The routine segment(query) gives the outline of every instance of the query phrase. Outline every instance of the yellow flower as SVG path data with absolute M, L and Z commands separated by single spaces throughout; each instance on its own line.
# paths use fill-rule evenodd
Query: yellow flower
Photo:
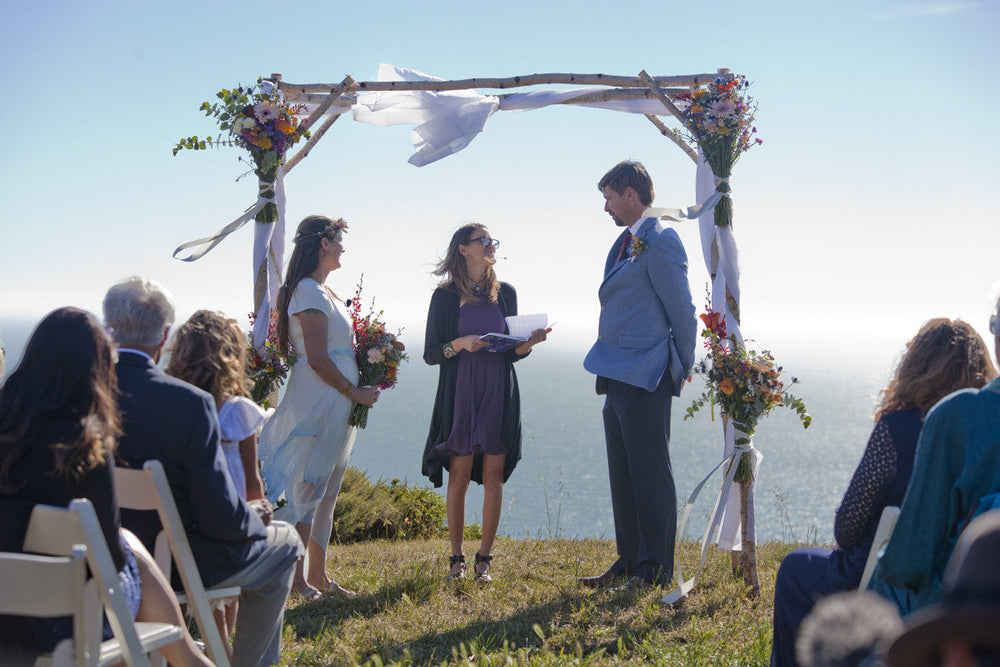
M 702 105 L 698 104 L 692 104 L 689 110 L 692 113 L 701 113 L 704 111 L 704 107 Z
M 254 142 L 254 144 L 263 149 L 266 150 L 271 148 L 272 144 L 271 138 L 260 134 Z
M 735 387 L 731 379 L 726 378 L 721 381 L 718 389 L 726 395 L 731 395 L 735 391 Z

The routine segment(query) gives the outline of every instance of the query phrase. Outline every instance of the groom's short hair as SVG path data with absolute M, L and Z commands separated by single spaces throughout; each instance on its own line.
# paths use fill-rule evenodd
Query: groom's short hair
M 163 340 L 164 332 L 173 323 L 175 312 L 171 297 L 165 288 L 155 281 L 137 276 L 132 276 L 117 283 L 108 290 L 103 302 L 103 309 L 105 325 L 110 328 L 116 343 L 121 347 L 143 347 L 156 346 Z
M 641 203 L 645 206 L 649 206 L 655 197 L 652 180 L 645 168 L 640 162 L 632 161 L 622 161 L 616 165 L 603 176 L 598 184 L 598 189 L 603 192 L 605 188 L 610 186 L 619 195 L 624 193 L 627 187 L 631 187 L 637 194 Z

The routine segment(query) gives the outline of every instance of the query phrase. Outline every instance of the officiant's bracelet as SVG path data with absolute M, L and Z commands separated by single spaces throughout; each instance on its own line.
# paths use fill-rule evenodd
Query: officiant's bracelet
M 445 358 L 450 358 L 455 356 L 456 352 L 451 341 L 450 341 L 444 345 L 443 350 L 443 354 Z

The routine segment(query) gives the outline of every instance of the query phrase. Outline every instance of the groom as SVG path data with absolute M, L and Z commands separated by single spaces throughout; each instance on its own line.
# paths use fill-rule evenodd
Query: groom
M 621 161 L 597 183 L 605 199 L 605 209 L 617 226 L 626 228 L 609 251 L 598 296 L 601 306 L 598 338 L 585 359 L 584 368 L 597 375 L 597 393 L 606 396 L 603 412 L 618 560 L 602 575 L 579 580 L 588 587 L 608 586 L 628 576 L 627 588 L 640 590 L 655 585 L 669 585 L 672 579 L 676 528 L 677 501 L 668 452 L 671 398 L 678 395 L 692 367 L 697 325 L 688 283 L 686 254 L 676 232 L 661 225 L 655 217 L 642 217 L 654 198 L 652 182 L 642 163 Z

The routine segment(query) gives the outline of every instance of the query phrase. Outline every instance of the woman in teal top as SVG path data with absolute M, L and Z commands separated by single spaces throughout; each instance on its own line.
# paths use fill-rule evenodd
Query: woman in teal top
M 959 535 L 971 518 L 984 509 L 985 497 L 1000 491 L 1000 379 L 995 379 L 982 389 L 964 389 L 946 396 L 928 413 L 918 441 L 912 477 L 893 534 L 877 567 L 869 587 L 898 606 L 903 615 L 938 600 L 943 571 Z M 995 352 L 1000 360 L 1000 301 L 989 328 L 995 337 Z

